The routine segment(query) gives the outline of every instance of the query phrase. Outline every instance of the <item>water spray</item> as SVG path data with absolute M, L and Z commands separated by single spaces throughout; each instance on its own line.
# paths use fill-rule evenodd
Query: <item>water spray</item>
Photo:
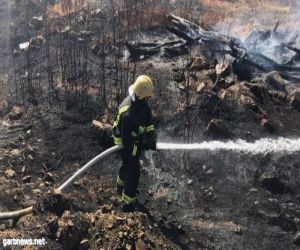
M 201 150 L 216 151 L 220 150 L 231 151 L 239 153 L 251 154 L 255 155 L 260 154 L 266 154 L 270 153 L 272 154 L 281 152 L 287 154 L 298 152 L 300 152 L 300 138 L 292 139 L 280 137 L 276 139 L 265 138 L 252 142 L 248 142 L 244 140 L 239 139 L 234 141 L 233 140 L 225 142 L 223 141 L 210 141 L 199 143 L 186 144 L 178 143 L 170 143 L 158 142 L 156 146 L 158 150 Z M 80 176 L 88 170 L 92 166 L 107 156 L 122 149 L 124 147 L 121 145 L 116 145 L 106 150 L 100 154 L 95 157 L 86 164 L 81 168 L 74 173 L 74 174 L 55 190 L 55 192 L 61 192 L 71 184 L 75 181 L 74 180 Z M 31 213 L 33 209 L 33 206 L 27 208 L 15 211 L 9 212 L 4 212 L 0 213 L 0 220 L 15 219 Z
M 254 155 L 263 154 L 270 154 L 283 153 L 288 154 L 300 151 L 300 138 L 293 139 L 281 137 L 275 139 L 269 138 L 265 138 L 257 140 L 253 142 L 249 142 L 240 139 L 236 140 L 222 141 L 205 141 L 201 143 L 184 144 L 180 143 L 157 143 L 157 149 L 162 150 L 199 150 L 218 151 L 223 150 L 228 151 L 232 151 L 238 153 L 250 154 Z

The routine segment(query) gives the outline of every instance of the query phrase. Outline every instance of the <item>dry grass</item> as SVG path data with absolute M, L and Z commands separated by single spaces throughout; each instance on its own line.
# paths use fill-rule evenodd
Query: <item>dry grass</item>
M 263 29 L 264 28 L 273 28 L 278 19 L 280 22 L 280 26 L 285 27 L 291 26 L 291 23 L 295 23 L 290 19 L 293 14 L 295 7 L 291 5 L 289 1 L 284 2 L 275 0 L 237 0 L 233 1 L 219 0 L 198 0 L 202 10 L 202 12 L 199 16 L 198 23 L 205 28 L 210 28 L 222 24 L 222 28 L 226 27 L 226 32 L 230 29 L 230 33 L 244 37 L 252 30 L 255 28 Z
M 119 11 L 119 15 L 121 15 L 122 21 L 124 26 L 127 31 L 132 31 L 145 30 L 160 27 L 164 27 L 166 20 L 166 15 L 169 14 L 169 4 L 165 3 L 162 3 L 158 5 L 153 4 L 150 0 L 147 5 L 141 6 L 137 4 L 131 5 L 119 5 L 118 7 Z

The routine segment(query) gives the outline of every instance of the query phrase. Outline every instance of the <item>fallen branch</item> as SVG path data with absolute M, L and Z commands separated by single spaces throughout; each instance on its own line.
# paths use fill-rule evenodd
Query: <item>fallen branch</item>
M 180 45 L 177 47 L 184 46 L 185 44 L 182 40 L 178 40 L 176 41 L 166 42 L 161 44 L 153 43 L 141 43 L 131 44 L 127 42 L 126 45 L 129 51 L 130 55 L 130 57 L 135 59 L 139 59 L 141 55 L 148 57 L 152 56 L 161 52 L 161 48 L 166 47 L 165 49 L 170 49 L 170 50 L 175 47 L 171 47 L 178 44 Z
M 249 54 L 260 58 L 264 60 L 270 64 L 271 64 L 272 68 L 279 71 L 284 71 L 297 72 L 299 71 L 300 73 L 300 67 L 295 67 L 286 65 L 282 65 L 277 63 L 268 57 L 259 53 L 251 53 Z
M 9 134 L 17 132 L 24 131 L 24 132 L 33 128 L 33 125 L 26 125 L 26 126 L 18 128 L 12 130 L 7 132 L 7 134 Z
M 244 64 L 251 66 L 259 70 L 267 73 L 275 70 L 283 72 L 300 72 L 300 67 L 297 67 L 283 64 L 279 64 L 270 58 L 264 55 L 257 53 L 248 52 L 242 42 L 238 39 L 234 37 L 230 36 L 226 36 L 216 31 L 207 31 L 200 27 L 200 26 L 185 19 L 174 15 L 169 15 L 167 18 L 167 29 L 171 32 L 184 39 L 189 42 L 200 43 L 205 44 L 211 51 L 220 52 L 224 54 L 228 54 L 235 58 L 239 60 Z M 286 44 L 281 45 L 292 50 L 299 54 L 300 50 L 291 46 Z M 272 31 L 267 31 L 265 40 L 271 36 Z M 260 59 L 264 60 L 265 64 L 261 65 L 256 59 Z M 273 30 L 274 33 L 278 27 L 279 23 L 278 21 Z M 290 76 L 286 75 L 287 79 Z M 292 75 L 290 79 L 293 79 Z
M 288 49 L 293 51 L 300 55 L 300 49 L 297 48 L 289 45 L 285 43 L 281 43 L 283 47 L 288 48 Z

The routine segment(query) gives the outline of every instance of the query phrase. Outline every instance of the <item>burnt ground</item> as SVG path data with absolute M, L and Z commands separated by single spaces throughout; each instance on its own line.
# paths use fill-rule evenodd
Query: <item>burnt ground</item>
M 45 238 L 48 244 L 43 248 L 28 247 L 24 249 L 239 249 L 297 249 L 300 239 L 298 234 L 300 225 L 299 153 L 255 156 L 224 151 L 178 152 L 170 151 L 146 152 L 142 159 L 142 169 L 139 200 L 139 212 L 125 214 L 120 211 L 120 199 L 114 194 L 115 179 L 120 163 L 118 155 L 112 155 L 92 168 L 61 194 L 53 193 L 53 188 L 57 187 L 81 166 L 104 149 L 90 127 L 91 121 L 97 114 L 93 108 L 86 108 L 85 113 L 80 110 L 66 110 L 60 105 L 20 105 L 6 101 L 8 95 L 7 78 L 3 77 L 1 83 L 1 91 L 0 114 L 0 211 L 10 211 L 34 205 L 34 213 L 16 220 L 0 221 L 0 239 L 9 238 Z M 265 137 L 298 137 L 300 132 L 299 98 L 294 92 L 298 84 L 289 84 L 289 93 L 285 93 L 268 84 L 264 75 L 257 74 L 255 80 L 248 82 L 240 82 L 233 73 L 228 72 L 220 77 L 217 87 L 213 88 L 216 72 L 213 66 L 205 68 L 196 55 L 168 59 L 157 56 L 137 63 L 137 71 L 150 73 L 157 85 L 155 98 L 151 103 L 158 128 L 159 141 L 195 142 L 214 139 L 226 140 L 239 138 L 251 141 Z M 148 32 L 148 39 L 166 39 L 170 34 Z M 189 88 L 184 81 L 190 77 L 194 79 Z M 190 96 L 189 105 L 186 104 L 186 93 L 190 87 Z M 2 70 L 2 77 L 7 71 L 6 65 Z
M 299 155 L 267 155 L 253 156 L 220 151 L 216 152 L 179 153 L 170 151 L 156 152 L 147 152 L 142 161 L 142 171 L 139 200 L 141 204 L 140 211 L 133 214 L 120 213 L 120 199 L 115 196 L 114 185 L 120 161 L 117 155 L 110 156 L 95 166 L 79 179 L 61 195 L 54 195 L 49 191 L 58 186 L 77 169 L 94 156 L 103 150 L 91 132 L 90 123 L 93 113 L 88 111 L 85 116 L 78 116 L 75 111 L 63 111 L 58 106 L 56 111 L 41 107 L 30 106 L 26 110 L 8 107 L 4 103 L 0 127 L 1 141 L 1 211 L 20 209 L 35 204 L 35 213 L 24 217 L 17 221 L 1 221 L 1 238 L 44 238 L 48 241 L 46 249 L 74 249 L 81 241 L 81 247 L 92 249 L 109 248 L 148 249 L 275 249 L 295 249 L 294 238 L 297 233 L 300 213 L 299 186 L 298 173 Z M 251 141 L 263 137 L 276 137 L 280 136 L 293 137 L 298 135 L 299 113 L 289 106 L 289 102 L 280 100 L 267 94 L 263 100 L 268 100 L 262 105 L 252 92 L 242 84 L 238 82 L 231 86 L 230 99 L 220 98 L 217 108 L 212 114 L 206 106 L 213 105 L 216 97 L 208 86 L 206 91 L 196 94 L 197 98 L 191 110 L 200 118 L 194 129 L 193 141 L 210 140 L 206 127 L 211 119 L 220 118 L 231 131 L 229 138 L 243 138 Z M 159 141 L 182 141 L 186 128 L 184 107 L 178 107 L 177 110 L 166 107 L 164 102 L 157 100 L 153 105 L 158 122 Z M 251 97 L 267 114 L 267 118 L 274 130 L 261 124 L 261 112 L 238 99 L 242 90 L 244 96 Z M 168 61 L 165 69 L 159 61 L 159 69 L 155 69 L 155 57 L 152 72 L 170 70 Z M 171 98 L 174 89 L 167 86 L 166 93 Z M 227 130 L 220 127 L 222 138 L 227 138 Z M 262 89 L 261 95 L 274 92 Z M 216 92 L 222 97 L 223 89 Z M 48 168 L 54 168 L 45 174 Z M 169 99 L 176 103 L 177 99 Z M 196 74 L 206 74 L 201 71 Z

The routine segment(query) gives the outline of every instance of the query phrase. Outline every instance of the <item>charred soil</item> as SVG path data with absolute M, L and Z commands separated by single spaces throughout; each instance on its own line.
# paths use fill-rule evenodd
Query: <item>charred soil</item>
M 300 244 L 300 208 L 299 153 L 255 155 L 224 151 L 179 152 L 175 151 L 148 151 L 142 156 L 138 211 L 133 213 L 121 213 L 121 201 L 115 192 L 115 182 L 120 164 L 119 154 L 113 154 L 97 164 L 60 194 L 53 190 L 90 159 L 104 150 L 109 134 L 107 130 L 114 117 L 117 105 L 127 93 L 127 88 L 136 74 L 147 73 L 153 78 L 156 86 L 155 96 L 151 102 L 159 141 L 192 143 L 210 140 L 242 139 L 252 141 L 262 138 L 300 137 L 300 82 L 283 80 L 279 72 L 265 73 L 252 68 L 242 69 L 242 73 L 250 71 L 250 77 L 241 80 L 234 70 L 233 60 L 211 51 L 205 46 L 182 40 L 160 26 L 137 31 L 128 29 L 128 39 L 141 41 L 131 52 L 124 43 L 104 44 L 104 38 L 110 40 L 112 34 L 107 31 L 107 37 L 96 37 L 100 29 L 97 25 L 107 13 L 101 9 L 91 9 L 76 10 L 65 13 L 61 7 L 49 1 L 32 1 L 29 34 L 22 25 L 29 19 L 20 12 L 26 1 L 17 1 L 11 6 L 7 0 L 0 7 L 7 9 L 10 5 L 12 16 L 0 15 L 0 23 L 6 27 L 5 20 L 12 20 L 11 28 L 16 32 L 11 37 L 11 54 L 1 50 L 1 56 L 11 61 L 14 55 L 14 68 L 1 64 L 0 99 L 0 211 L 11 211 L 33 205 L 33 213 L 14 220 L 0 221 L 0 240 L 7 238 L 45 238 L 47 243 L 42 249 L 264 249 L 296 249 Z M 30 42 L 32 56 L 37 60 L 29 64 L 27 52 L 19 48 L 19 43 Z M 103 125 L 96 133 L 91 128 L 91 120 L 97 118 Z M 51 24 L 45 34 L 45 6 Z M 2 40 L 8 47 L 7 30 L 1 28 Z M 39 51 L 46 51 L 47 46 L 51 48 L 48 57 Z M 129 53 L 135 51 L 140 56 L 131 58 Z M 289 10 L 288 3 L 284 3 L 284 13 Z M 47 35 L 44 40 L 38 36 L 42 33 Z M 55 62 L 61 52 L 62 56 L 59 63 Z M 73 57 L 78 51 L 79 55 L 76 62 Z M 201 6 L 207 7 L 207 1 L 203 1 Z M 24 249 L 39 249 L 31 246 Z M 104 10 L 107 3 L 102 1 Z

